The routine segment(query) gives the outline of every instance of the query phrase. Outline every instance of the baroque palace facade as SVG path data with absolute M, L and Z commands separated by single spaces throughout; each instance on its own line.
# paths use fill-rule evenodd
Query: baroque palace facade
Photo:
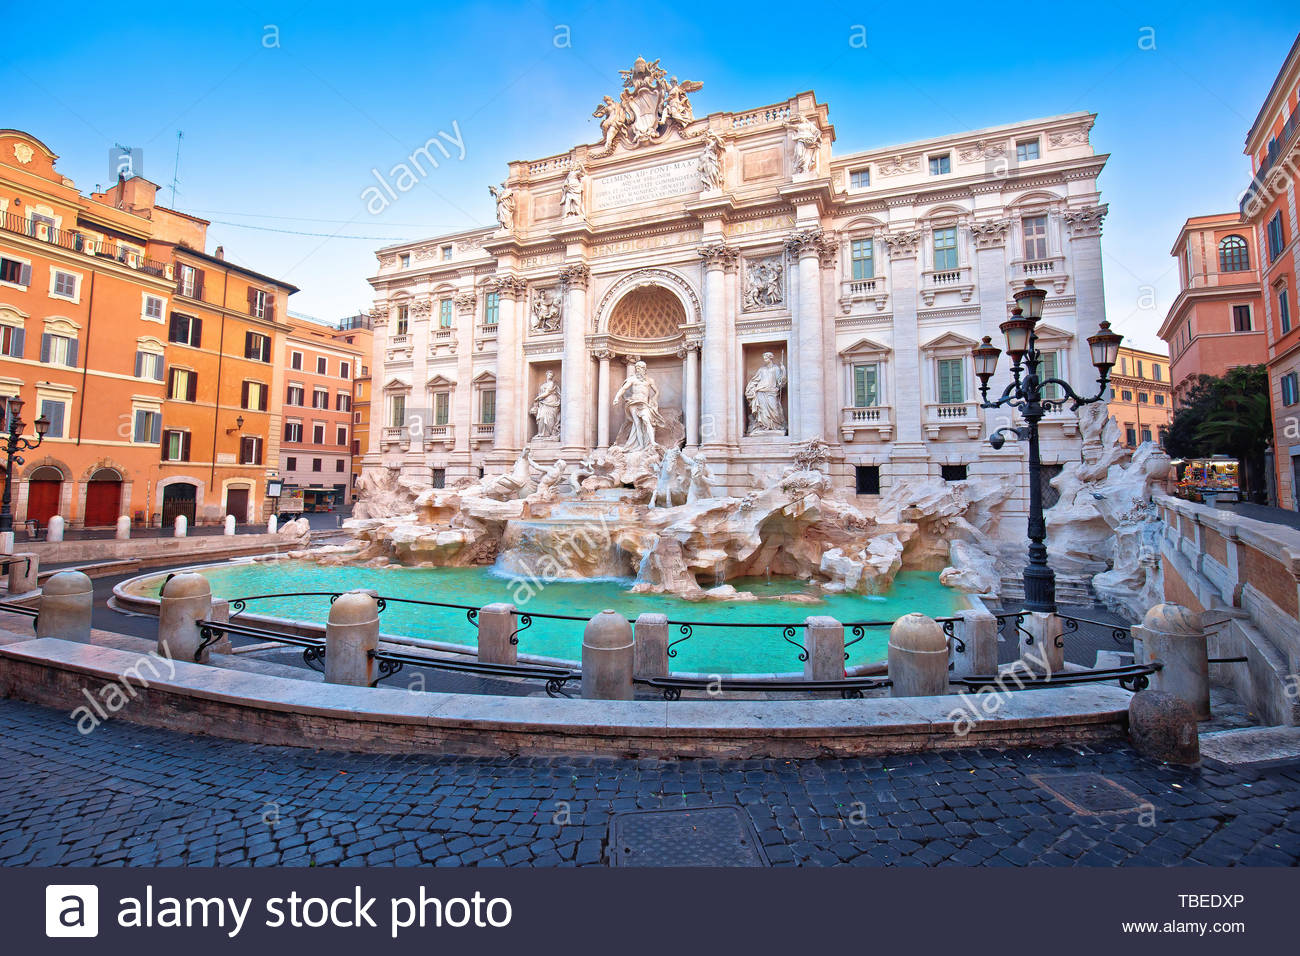
M 1040 332 L 1053 369 L 1084 388 L 1096 379 L 1084 340 L 1104 317 L 1100 232 L 1106 211 L 1095 182 L 1106 160 L 1088 142 L 1095 115 L 1076 113 L 837 156 L 828 108 L 810 92 L 759 109 L 694 116 L 689 98 L 702 84 L 671 79 L 654 63 L 637 60 L 619 92 L 597 106 L 603 141 L 537 160 L 511 163 L 496 196 L 496 226 L 382 248 L 375 277 L 374 410 L 365 468 L 396 471 L 439 485 L 507 469 L 527 446 L 535 462 L 578 461 L 622 443 L 631 428 L 620 388 L 641 362 L 657 393 L 660 436 L 705 454 L 719 486 L 739 492 L 793 464 L 795 446 L 816 438 L 830 445 L 830 470 L 840 486 L 875 495 L 902 478 L 1024 475 L 1022 447 L 989 448 L 987 434 L 1003 422 L 980 410 L 969 350 L 986 334 L 999 343 L 1013 293 L 1030 280 L 1049 291 Z M 1043 422 L 1043 461 L 1060 464 L 1080 456 L 1079 419 L 1066 408 Z M 1005 362 L 995 389 L 1008 381 Z

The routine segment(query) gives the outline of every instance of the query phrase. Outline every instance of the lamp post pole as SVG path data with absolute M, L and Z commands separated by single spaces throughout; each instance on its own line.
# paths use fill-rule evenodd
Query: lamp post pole
M 1080 397 L 1068 382 L 1058 378 L 1040 379 L 1043 356 L 1037 345 L 1036 326 L 1041 317 L 1046 292 L 1027 281 L 1025 288 L 1015 294 L 1016 305 L 1001 329 L 1007 339 L 1007 351 L 1011 360 L 1012 381 L 997 400 L 988 400 L 988 381 L 993 376 L 1001 352 L 987 335 L 972 351 L 984 409 L 1010 406 L 1019 410 L 1024 426 L 998 428 L 988 439 L 995 450 L 1003 447 L 1006 433 L 1028 443 L 1029 514 L 1027 526 L 1028 558 L 1023 577 L 1026 611 L 1056 613 L 1055 574 L 1048 562 L 1047 534 L 1044 514 L 1039 426 L 1044 415 L 1070 401 L 1072 409 L 1104 400 L 1110 369 L 1114 366 L 1121 337 L 1103 320 L 1096 334 L 1088 338 L 1092 358 L 1099 374 L 1097 395 Z M 1055 387 L 1063 397 L 1047 392 L 1048 387 Z
M 50 424 L 43 415 L 34 422 L 36 436 L 35 440 L 23 437 L 24 424 L 21 414 L 24 404 L 21 398 L 11 397 L 4 400 L 4 418 L 7 431 L 4 435 L 6 463 L 3 496 L 0 500 L 0 534 L 13 531 L 12 500 L 12 478 L 15 465 L 22 465 L 24 460 L 20 453 L 34 449 L 41 444 Z

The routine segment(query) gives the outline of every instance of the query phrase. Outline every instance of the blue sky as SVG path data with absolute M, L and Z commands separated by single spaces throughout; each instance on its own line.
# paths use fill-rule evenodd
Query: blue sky
M 1242 140 L 1300 25 L 1293 3 L 1259 3 L 1236 9 L 1220 4 L 925 4 L 890 10 L 886 4 L 772 3 L 413 4 L 249 3 L 237 0 L 209 9 L 171 3 L 25 5 L 9 9 L 0 87 L 7 92 L 0 125 L 29 130 L 61 156 L 59 168 L 85 192 L 110 181 L 107 152 L 114 142 L 144 149 L 144 175 L 166 186 L 172 181 L 178 130 L 183 130 L 176 207 L 212 219 L 208 251 L 222 243 L 228 258 L 300 285 L 291 309 L 331 320 L 369 306 L 373 251 L 382 244 L 490 223 L 493 209 L 486 186 L 503 178 L 507 161 L 551 155 L 599 138 L 592 109 L 639 53 L 705 86 L 692 98 L 697 112 L 751 109 L 811 88 L 829 105 L 840 151 L 851 151 L 1075 110 L 1099 112 L 1092 142 L 1112 157 L 1100 183 L 1111 210 L 1103 242 L 1109 317 L 1136 344 L 1149 346 L 1178 285 L 1169 247 L 1186 216 L 1232 210 L 1249 176 Z M 420 183 L 376 216 L 367 211 L 362 190 L 439 132 L 459 142 Z M 859 24 L 865 28 L 866 47 L 849 42 Z

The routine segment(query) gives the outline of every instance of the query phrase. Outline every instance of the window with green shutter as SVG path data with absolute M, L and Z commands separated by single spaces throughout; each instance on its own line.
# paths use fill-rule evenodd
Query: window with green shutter
M 938 400 L 940 404 L 960 404 L 966 401 L 964 382 L 964 360 L 959 358 L 953 359 L 939 359 L 937 363 L 938 379 Z
M 498 293 L 493 292 L 485 295 L 484 304 L 484 325 L 497 325 L 499 320 L 499 305 L 500 299 Z
M 441 299 L 439 305 L 439 323 L 441 328 L 451 328 L 453 323 L 453 300 L 449 299 Z
M 857 280 L 874 278 L 873 239 L 852 240 L 851 247 L 851 259 L 852 279 Z
M 480 421 L 483 424 L 495 424 L 495 405 L 496 393 L 494 389 L 486 389 L 481 392 Z
M 437 392 L 434 397 L 435 401 L 435 419 L 434 424 L 440 426 L 447 425 L 449 420 L 449 392 Z
M 871 407 L 879 404 L 879 363 L 853 365 L 853 406 L 860 408 Z
M 934 264 L 933 268 L 938 271 L 955 270 L 958 266 L 957 237 L 957 231 L 955 227 L 935 229 L 933 235 Z
M 1060 377 L 1061 355 L 1060 351 L 1045 351 L 1041 356 L 1039 375 L 1041 381 Z M 1064 396 L 1060 385 L 1051 384 L 1043 387 L 1043 397 L 1048 400 L 1055 401 L 1061 400 Z
M 390 427 L 401 427 L 405 425 L 406 414 L 405 411 L 405 395 L 398 394 L 390 396 Z

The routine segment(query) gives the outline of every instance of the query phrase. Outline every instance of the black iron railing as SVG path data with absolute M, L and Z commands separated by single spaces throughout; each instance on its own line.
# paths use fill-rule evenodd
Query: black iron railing
M 882 689 L 892 686 L 892 680 L 882 677 L 863 677 L 821 681 L 815 680 L 769 678 L 731 678 L 717 675 L 706 677 L 690 677 L 670 676 L 647 678 L 634 678 L 634 683 L 659 690 L 666 701 L 680 700 L 683 691 L 697 691 L 712 695 L 724 692 L 798 693 L 837 692 L 844 699 L 862 698 L 864 690 Z
M 1149 675 L 1163 669 L 1163 662 L 1155 661 L 1147 664 L 1111 668 L 1063 672 L 1040 675 L 1031 675 L 1022 670 L 1017 672 L 1003 672 L 996 675 L 978 675 L 952 679 L 950 685 L 972 688 L 994 687 L 1005 691 L 1030 689 L 1088 683 L 1116 681 L 1124 688 L 1133 691 L 1145 689 L 1149 684 Z

